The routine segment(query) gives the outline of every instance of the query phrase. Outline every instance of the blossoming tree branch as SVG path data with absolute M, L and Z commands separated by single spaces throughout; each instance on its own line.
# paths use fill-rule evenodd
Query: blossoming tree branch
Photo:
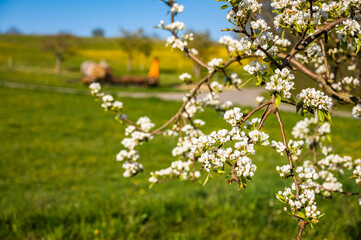
M 324 1 L 316 0 L 297 0 L 293 1 L 273 0 L 270 4 L 274 11 L 273 25 L 277 31 L 271 32 L 269 24 L 263 19 L 262 4 L 255 0 L 217 0 L 226 3 L 220 8 L 228 10 L 225 17 L 234 27 L 225 29 L 238 35 L 236 39 L 229 36 L 223 37 L 218 41 L 228 49 L 228 59 L 216 58 L 207 63 L 203 62 L 197 57 L 198 50 L 187 46 L 193 39 L 193 34 L 185 31 L 185 24 L 175 19 L 185 8 L 174 0 L 160 0 L 169 7 L 170 17 L 169 22 L 161 21 L 158 27 L 170 33 L 165 45 L 183 52 L 188 57 L 207 70 L 208 74 L 196 82 L 188 72 L 178 76 L 182 82 L 194 84 L 194 88 L 185 94 L 181 108 L 166 122 L 157 129 L 148 117 L 142 117 L 135 121 L 123 114 L 123 103 L 102 92 L 99 82 L 90 84 L 91 92 L 105 110 L 115 112 L 118 120 L 127 125 L 122 143 L 124 147 L 115 158 L 123 163 L 124 177 L 133 177 L 144 170 L 136 147 L 160 135 L 178 138 L 177 146 L 171 151 L 174 159 L 168 168 L 152 172 L 149 181 L 152 185 L 176 179 L 193 181 L 199 179 L 204 175 L 204 185 L 213 174 L 225 175 L 229 184 L 236 182 L 241 190 L 257 175 L 257 166 L 251 161 L 259 146 L 273 149 L 279 153 L 281 159 L 276 169 L 280 177 L 286 179 L 291 178 L 293 183 L 275 193 L 275 197 L 284 205 L 284 211 L 298 220 L 299 234 L 296 238 L 300 239 L 306 226 L 317 223 L 323 214 L 316 202 L 316 195 L 328 198 L 334 194 L 361 195 L 361 193 L 344 191 L 340 180 L 343 175 L 350 176 L 357 185 L 361 185 L 361 159 L 355 159 L 335 153 L 331 145 L 330 137 L 332 120 L 330 114 L 335 104 L 353 104 L 352 116 L 357 119 L 361 119 L 361 97 L 354 95 L 355 89 L 360 87 L 360 59 L 358 55 L 361 45 L 361 0 Z M 267 89 L 270 95 L 269 100 L 264 100 L 246 115 L 237 107 L 233 107 L 231 102 L 221 102 L 218 95 L 224 86 L 240 89 L 246 84 L 236 73 L 232 73 L 227 69 L 232 65 L 237 65 L 248 73 L 257 86 Z M 229 129 L 221 129 L 207 135 L 200 129 L 206 123 L 196 116 L 205 108 L 210 108 L 220 113 L 229 125 Z M 280 104 L 292 105 L 300 115 L 300 120 L 292 130 L 292 136 L 286 136 L 281 114 L 278 108 Z M 262 130 L 268 117 L 275 113 L 282 141 L 277 142 Z M 315 82 L 318 88 L 294 89 L 294 81 L 305 81 L 305 78 Z M 212 80 L 214 74 L 223 74 L 226 81 L 222 84 Z M 302 72 L 304 77 L 295 80 L 294 71 Z M 200 94 L 205 86 L 209 93 L 203 98 Z M 242 59 L 251 59 L 250 64 L 242 65 Z M 257 112 L 262 113 L 260 118 L 253 117 Z

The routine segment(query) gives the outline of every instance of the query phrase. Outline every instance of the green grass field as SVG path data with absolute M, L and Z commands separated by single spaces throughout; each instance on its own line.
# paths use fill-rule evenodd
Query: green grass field
M 278 177 L 275 166 L 285 163 L 286 159 L 282 158 L 273 151 L 261 147 L 253 160 L 258 167 L 253 181 L 246 190 L 237 191 L 237 186 L 228 186 L 222 177 L 211 179 L 204 188 L 198 183 L 176 181 L 157 185 L 150 189 L 147 181 L 150 171 L 166 167 L 173 160 L 170 152 L 175 143 L 173 139 L 159 137 L 140 148 L 141 160 L 146 172 L 130 179 L 123 179 L 121 164 L 114 160 L 121 147 L 120 141 L 124 135 L 124 127 L 115 121 L 112 113 L 105 113 L 90 95 L 76 95 L 14 89 L 0 87 L 0 142 L 0 202 L 0 239 L 293 239 L 297 232 L 297 222 L 282 211 L 283 206 L 276 199 L 274 193 L 283 188 L 288 182 Z M 361 211 L 356 197 L 335 196 L 332 200 L 318 199 L 318 208 L 326 214 L 313 229 L 308 226 L 303 239 L 361 239 Z M 146 114 L 158 125 L 172 115 L 182 103 L 176 102 L 166 102 L 155 99 L 132 99 L 124 98 L 125 112 L 133 119 Z M 335 117 L 333 129 L 335 150 L 353 157 L 360 157 L 361 151 L 360 133 L 361 121 Z M 224 122 L 213 111 L 207 111 L 201 115 L 210 124 L 205 133 L 225 126 Z M 293 113 L 282 113 L 288 134 L 299 117 Z M 275 116 L 270 116 L 265 127 L 267 132 L 277 136 Z M 354 184 L 345 184 L 344 189 L 352 191 Z M 51 81 L 45 77 L 43 81 Z

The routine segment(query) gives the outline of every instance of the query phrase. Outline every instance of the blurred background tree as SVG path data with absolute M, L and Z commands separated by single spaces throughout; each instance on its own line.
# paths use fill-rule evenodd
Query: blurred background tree
M 105 33 L 104 35 L 104 30 L 101 28 L 96 28 L 92 30 L 92 36 L 95 37 L 104 37 Z
M 76 38 L 74 35 L 67 33 L 59 33 L 58 35 L 52 36 L 47 37 L 46 39 L 42 41 L 41 48 L 42 50 L 50 52 L 55 56 L 55 72 L 59 74 L 61 71 L 62 64 L 65 60 L 66 58 L 75 54 Z
M 121 30 L 121 35 L 122 35 L 119 41 L 119 45 L 122 50 L 126 53 L 128 59 L 128 63 L 127 68 L 130 73 L 133 69 L 133 60 L 136 53 L 140 53 L 147 57 L 151 56 L 150 55 L 153 50 L 153 40 L 145 34 L 144 33 L 142 29 L 141 28 L 134 32 L 133 32 L 122 29 Z

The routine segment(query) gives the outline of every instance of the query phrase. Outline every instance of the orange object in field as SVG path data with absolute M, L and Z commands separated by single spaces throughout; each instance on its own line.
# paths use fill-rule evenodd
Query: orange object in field
M 151 65 L 148 73 L 148 77 L 153 78 L 154 78 L 158 79 L 159 77 L 160 70 L 159 69 L 159 62 L 158 58 L 154 58 L 154 59 Z

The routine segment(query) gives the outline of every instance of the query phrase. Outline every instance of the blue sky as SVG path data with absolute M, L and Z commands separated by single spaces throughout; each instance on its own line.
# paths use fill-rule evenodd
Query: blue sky
M 97 0 L 0 0 L 0 31 L 3 32 L 13 26 L 17 28 L 22 32 L 26 34 L 54 34 L 63 31 L 69 32 L 81 36 L 90 36 L 93 28 L 100 27 L 105 31 L 106 36 L 111 37 L 119 36 L 121 27 L 127 30 L 135 30 L 141 27 L 149 34 L 156 33 L 163 38 L 169 35 L 158 29 L 153 28 L 162 19 L 168 22 L 170 17 L 167 14 L 167 7 L 158 0 L 105 0 L 101 1 Z M 187 28 L 199 31 L 210 30 L 213 39 L 218 40 L 220 36 L 225 35 L 220 30 L 229 26 L 225 18 L 226 10 L 219 10 L 222 3 L 215 0 L 183 0 L 178 3 L 185 5 L 185 11 L 179 15 L 177 19 L 184 22 Z

